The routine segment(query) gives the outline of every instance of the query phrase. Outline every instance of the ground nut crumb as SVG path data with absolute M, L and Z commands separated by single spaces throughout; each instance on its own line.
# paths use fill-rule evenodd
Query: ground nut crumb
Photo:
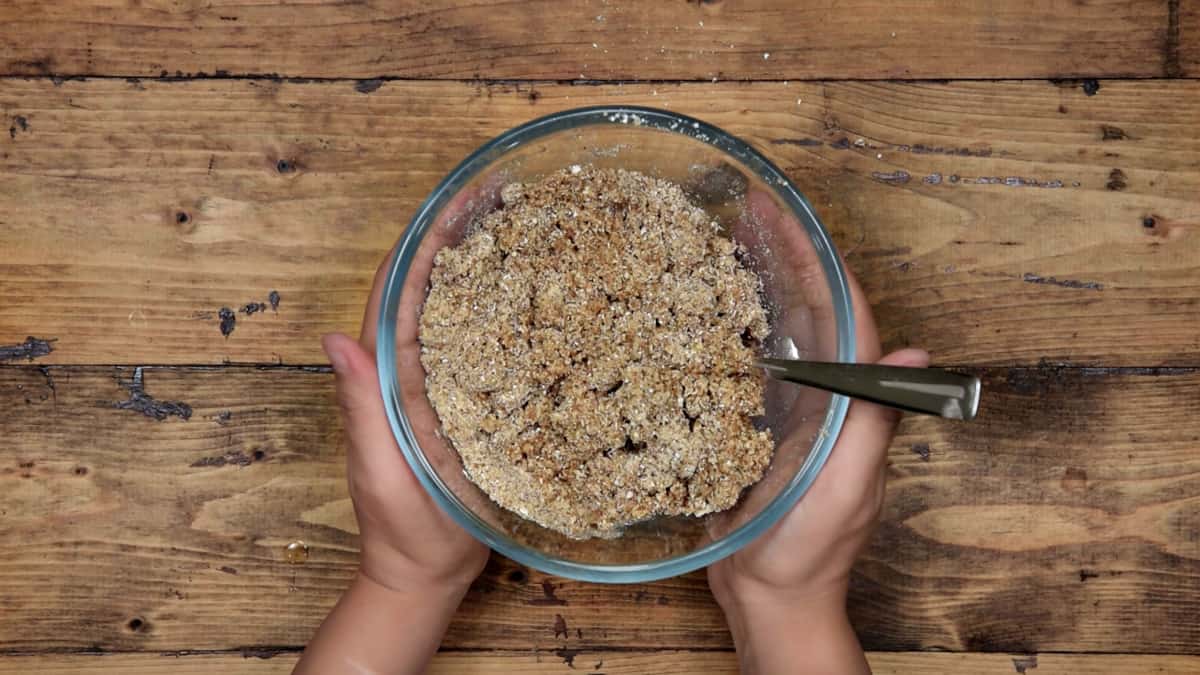
M 743 489 L 761 478 L 774 449 L 770 432 L 756 429 L 752 419 L 763 412 L 763 376 L 753 365 L 754 350 L 769 332 L 757 277 L 740 264 L 738 247 L 720 234 L 718 224 L 672 183 L 635 172 L 573 165 L 536 183 L 509 185 L 502 190 L 503 207 L 483 217 L 462 244 L 438 252 L 419 326 L 428 395 L 469 477 L 501 506 L 570 537 L 617 536 L 623 526 L 658 515 L 701 515 L 733 507 Z

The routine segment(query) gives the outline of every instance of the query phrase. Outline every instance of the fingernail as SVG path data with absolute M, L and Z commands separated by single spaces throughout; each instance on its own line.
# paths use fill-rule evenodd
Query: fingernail
M 329 334 L 322 337 L 321 340 L 323 350 L 327 356 L 335 373 L 344 374 L 347 369 L 347 361 L 344 355 L 336 345 L 336 338 L 334 334 Z
M 927 351 L 916 348 L 909 348 L 906 359 L 911 366 L 916 367 L 928 367 L 931 362 L 931 356 Z

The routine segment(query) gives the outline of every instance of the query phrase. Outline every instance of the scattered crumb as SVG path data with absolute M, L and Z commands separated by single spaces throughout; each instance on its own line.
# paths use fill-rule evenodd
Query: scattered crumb
M 659 515 L 701 515 L 733 507 L 744 488 L 761 478 L 774 448 L 770 432 L 755 429 L 752 418 L 763 413 L 763 382 L 751 359 L 768 330 L 757 277 L 738 263 L 736 244 L 719 234 L 718 225 L 676 185 L 633 172 L 573 165 L 534 184 L 510 184 L 501 191 L 504 207 L 483 217 L 461 245 L 438 252 L 420 325 L 427 390 L 445 431 L 462 457 L 467 475 L 503 507 L 574 538 L 619 536 L 622 526 Z

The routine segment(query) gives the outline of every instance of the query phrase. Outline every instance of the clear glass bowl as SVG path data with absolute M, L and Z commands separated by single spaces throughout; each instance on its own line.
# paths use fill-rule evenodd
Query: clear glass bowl
M 672 112 L 640 107 L 591 107 L 551 114 L 506 132 L 482 146 L 452 171 L 420 206 L 399 244 L 386 280 L 378 326 L 377 363 L 385 406 L 397 442 L 420 482 L 436 502 L 473 536 L 515 561 L 551 574 L 587 581 L 629 583 L 669 577 L 704 567 L 740 549 L 779 520 L 805 493 L 826 461 L 845 417 L 848 402 L 844 397 L 776 381 L 766 382 L 766 413 L 758 423 L 773 431 L 777 448 L 764 478 L 746 490 L 734 509 L 701 517 L 662 517 L 628 526 L 620 538 L 573 540 L 500 508 L 466 478 L 459 455 L 440 432 L 438 418 L 427 397 L 419 354 L 418 321 L 436 251 L 461 240 L 465 228 L 479 215 L 498 207 L 500 188 L 512 181 L 531 181 L 572 164 L 631 169 L 678 183 L 749 250 L 744 260 L 762 278 L 772 331 L 763 349 L 768 356 L 854 362 L 855 329 L 845 274 L 828 235 L 807 201 L 781 171 L 748 144 L 707 123 Z

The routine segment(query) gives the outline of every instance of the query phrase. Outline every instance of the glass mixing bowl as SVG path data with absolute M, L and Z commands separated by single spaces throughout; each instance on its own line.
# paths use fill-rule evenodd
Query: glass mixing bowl
M 854 362 L 854 325 L 847 280 L 830 238 L 807 201 L 781 171 L 748 144 L 702 121 L 664 110 L 625 106 L 582 108 L 552 114 L 507 131 L 479 148 L 442 180 L 418 210 L 399 243 L 387 276 L 378 323 L 377 364 L 385 406 L 395 436 L 412 470 L 434 501 L 475 537 L 511 559 L 544 572 L 585 581 L 631 583 L 669 577 L 704 567 L 740 549 L 778 521 L 803 496 L 825 463 L 843 423 L 849 401 L 843 397 L 770 379 L 766 383 L 765 414 L 757 423 L 773 432 L 777 450 L 763 479 L 744 491 L 734 509 L 701 517 L 660 517 L 628 526 L 619 538 L 576 540 L 544 528 L 496 505 L 465 476 L 460 458 L 444 435 L 426 394 L 417 325 L 436 251 L 458 242 L 474 219 L 500 205 L 500 189 L 511 181 L 528 182 L 573 164 L 630 169 L 676 182 L 748 250 L 743 261 L 761 277 L 772 331 L 763 348 L 766 356 Z

